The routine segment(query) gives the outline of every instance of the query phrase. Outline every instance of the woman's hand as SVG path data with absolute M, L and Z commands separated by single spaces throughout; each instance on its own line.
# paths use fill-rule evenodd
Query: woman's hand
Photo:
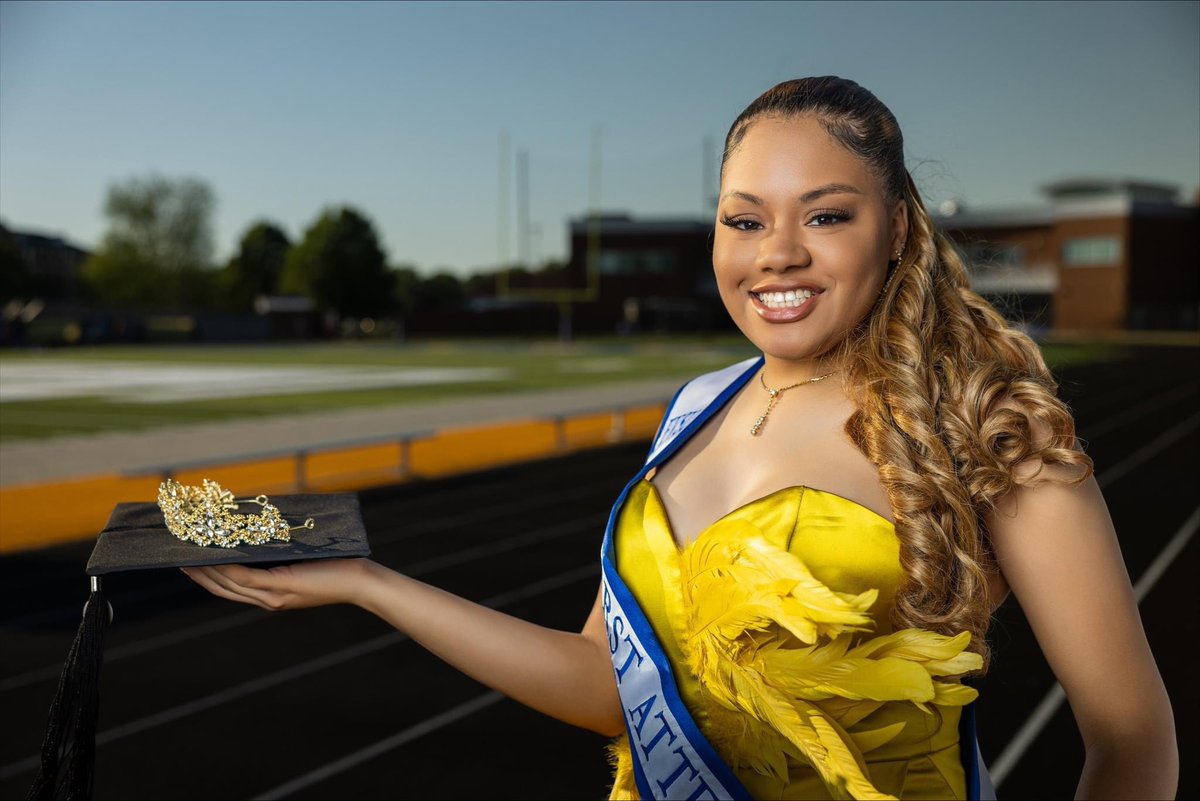
M 180 568 L 188 577 L 217 596 L 242 603 L 251 604 L 272 611 L 279 611 L 342 603 L 359 603 L 367 559 L 321 559 L 265 569 L 234 565 Z

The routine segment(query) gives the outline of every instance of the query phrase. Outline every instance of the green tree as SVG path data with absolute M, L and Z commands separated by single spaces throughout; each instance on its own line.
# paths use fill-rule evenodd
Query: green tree
M 393 295 L 396 307 L 403 314 L 409 314 L 415 307 L 415 297 L 416 287 L 419 283 L 420 279 L 415 269 L 407 265 L 397 267 L 392 271 L 394 287 Z
M 420 311 L 439 311 L 454 308 L 460 305 L 464 297 L 464 288 L 459 278 L 455 275 L 446 271 L 439 271 L 428 278 L 420 280 L 414 289 L 413 295 L 415 308 Z
M 372 224 L 364 215 L 349 207 L 325 211 L 305 233 L 303 239 L 289 251 L 280 281 L 280 291 L 308 295 L 320 309 L 331 309 L 348 316 L 371 316 L 392 310 L 395 306 L 393 298 L 395 276 L 386 266 L 386 259 Z
M 192 178 L 173 179 L 153 175 L 109 186 L 104 212 L 111 224 L 100 246 L 85 265 L 84 274 L 98 300 L 121 305 L 148 306 L 175 305 L 207 305 L 211 300 L 214 273 L 211 269 L 213 242 L 211 220 L 215 203 L 212 191 L 206 183 Z
M 35 291 L 35 281 L 26 264 L 18 247 L 6 228 L 0 225 L 0 304 L 16 297 L 26 298 Z
M 250 308 L 256 296 L 273 293 L 277 290 L 291 244 L 285 232 L 279 227 L 268 221 L 259 221 L 246 231 L 240 242 L 237 254 L 230 259 L 222 274 L 222 292 L 227 308 L 242 310 Z
M 464 294 L 469 297 L 495 297 L 497 289 L 497 274 L 493 272 L 477 272 L 469 276 L 463 283 Z

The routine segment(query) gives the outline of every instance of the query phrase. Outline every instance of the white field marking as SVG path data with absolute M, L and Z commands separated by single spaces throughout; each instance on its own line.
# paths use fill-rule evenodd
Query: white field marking
M 998 757 L 989 772 L 997 789 L 1016 766 L 1023 755 L 1054 716 L 1066 697 L 1063 688 L 1056 682 Z M 1200 413 L 1196 413 L 1167 431 L 1097 477 L 1097 482 L 1102 488 L 1114 482 L 1197 428 L 1200 423 Z M 1200 507 L 1198 507 L 1175 534 L 1139 579 L 1134 587 L 1135 597 L 1139 604 L 1200 527 Z
M 466 368 L 435 367 L 403 368 L 368 366 L 307 365 L 299 366 L 261 365 L 183 365 L 162 363 L 90 362 L 57 362 L 51 363 L 0 362 L 0 402 L 29 401 L 78 397 L 97 397 L 111 402 L 152 404 L 225 398 L 501 380 L 509 376 L 512 371 L 490 367 Z
M 319 767 L 253 797 L 265 801 L 283 798 L 348 770 L 430 733 L 470 716 L 505 699 L 504 695 L 495 691 L 489 691 L 388 737 Z
M 509 537 L 422 561 L 405 567 L 405 575 L 416 577 L 510 551 L 525 546 L 558 538 L 603 525 L 607 517 L 606 513 L 572 520 L 565 523 L 526 531 Z M 256 608 L 235 613 L 156 636 L 132 642 L 105 650 L 104 664 L 143 654 L 244 625 L 273 618 L 270 613 Z M 0 693 L 60 676 L 62 664 L 52 664 L 23 672 L 0 680 Z
M 627 370 L 632 366 L 632 360 L 627 357 L 599 357 L 595 358 L 561 360 L 558 366 L 559 372 L 571 374 L 598 374 L 619 372 Z
M 96 745 L 101 746 L 172 722 L 335 666 L 408 640 L 408 636 L 397 630 L 373 638 L 226 688 L 222 690 L 100 732 L 96 735 Z M 480 604 L 494 609 L 567 586 L 587 578 L 599 578 L 599 562 L 593 561 L 576 569 L 496 595 Z M 0 782 L 37 768 L 40 763 L 40 755 L 32 755 L 0 767 Z

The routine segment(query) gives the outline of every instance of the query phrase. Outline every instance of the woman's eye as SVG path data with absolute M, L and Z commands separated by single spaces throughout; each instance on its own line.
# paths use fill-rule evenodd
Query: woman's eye
M 727 217 L 722 219 L 722 224 L 740 231 L 746 231 L 757 230 L 760 226 L 756 221 L 745 218 L 729 218 Z
M 826 212 L 819 212 L 810 219 L 809 225 L 817 224 L 814 227 L 826 227 L 850 220 L 850 216 L 848 212 L 836 211 L 828 211 Z

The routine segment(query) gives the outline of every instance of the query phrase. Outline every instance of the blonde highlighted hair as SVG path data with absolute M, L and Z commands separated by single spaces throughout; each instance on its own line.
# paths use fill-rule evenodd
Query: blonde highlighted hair
M 888 204 L 903 200 L 908 209 L 908 234 L 900 260 L 892 263 L 886 290 L 871 313 L 845 339 L 840 346 L 846 384 L 858 407 L 847 423 L 846 433 L 878 470 L 894 514 L 905 581 L 897 595 L 892 622 L 897 628 L 916 627 L 949 634 L 972 631 L 972 649 L 988 660 L 987 632 L 990 620 L 989 576 L 997 570 L 983 518 L 999 499 L 1020 484 L 1034 484 L 1044 479 L 1017 473 L 1021 464 L 1061 464 L 1082 468 L 1071 483 L 1083 482 L 1092 472 L 1092 460 L 1076 448 L 1074 421 L 1035 342 L 1011 326 L 986 300 L 970 289 L 964 262 L 947 237 L 935 227 L 904 164 L 902 133 L 892 113 L 871 93 L 851 80 L 825 76 L 782 82 L 759 97 L 735 120 L 726 139 L 723 162 L 739 145 L 751 122 L 761 116 L 813 116 L 834 139 L 860 157 L 881 183 Z M 1035 442 L 1034 424 L 1048 435 Z

